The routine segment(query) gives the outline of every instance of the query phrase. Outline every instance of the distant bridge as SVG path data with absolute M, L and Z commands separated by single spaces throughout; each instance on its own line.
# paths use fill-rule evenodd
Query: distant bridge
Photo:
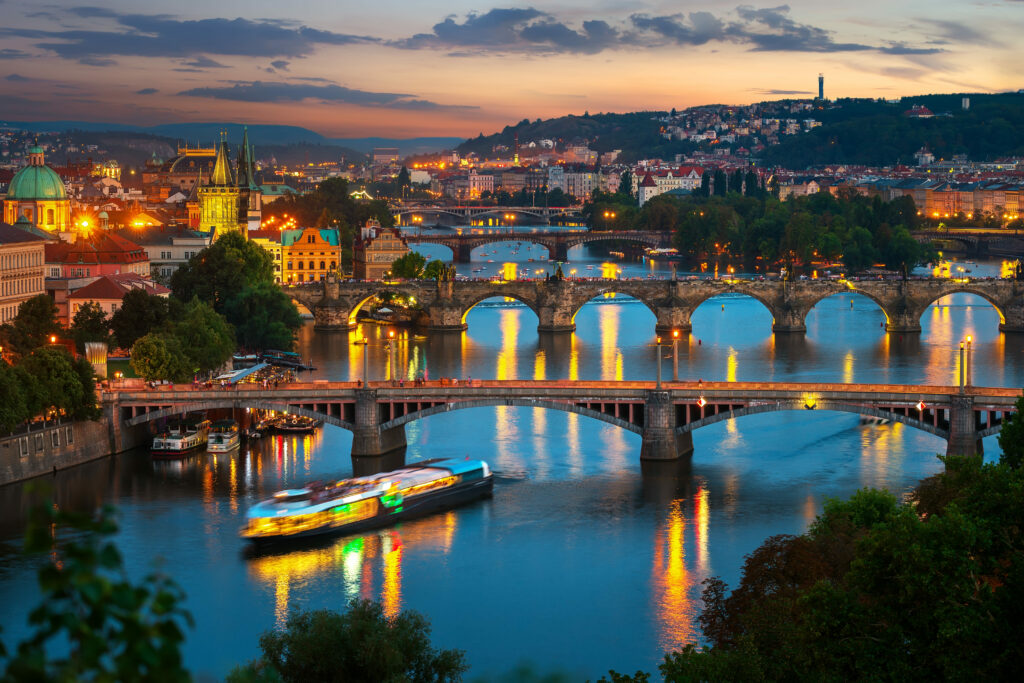
M 919 230 L 912 233 L 915 239 L 920 242 L 933 242 L 938 241 L 959 243 L 966 255 L 971 256 L 1003 255 L 1016 257 L 1024 256 L 1024 237 L 1018 235 L 1016 231 L 970 230 L 952 229 L 954 230 Z
M 654 248 L 671 246 L 671 233 L 650 231 L 591 231 L 587 230 L 569 231 L 526 232 L 506 230 L 492 232 L 466 233 L 443 235 L 405 233 L 405 239 L 410 244 L 441 244 L 452 250 L 455 262 L 470 263 L 472 251 L 476 248 L 488 244 L 502 242 L 525 242 L 543 246 L 548 250 L 549 258 L 558 261 L 568 261 L 568 249 L 587 243 L 615 241 L 640 244 Z
M 566 278 L 562 280 L 472 281 L 415 280 L 398 282 L 334 280 L 287 287 L 284 292 L 313 312 L 316 326 L 321 329 L 347 329 L 354 326 L 360 308 L 374 297 L 390 293 L 414 298 L 420 308 L 420 325 L 435 330 L 465 330 L 468 311 L 487 298 L 504 297 L 520 301 L 537 315 L 539 332 L 569 332 L 575 329 L 574 317 L 587 301 L 610 294 L 628 295 L 641 301 L 655 315 L 657 332 L 691 332 L 691 315 L 704 301 L 725 293 L 745 294 L 761 302 L 773 316 L 773 332 L 806 332 L 806 315 L 819 301 L 842 292 L 862 294 L 878 305 L 886 317 L 886 332 L 920 333 L 922 314 L 938 299 L 954 293 L 968 293 L 983 297 L 1000 315 L 999 329 L 1006 332 L 1024 332 L 1024 282 L 1007 279 L 979 280 L 944 279 L 835 281 L 813 280 L 792 282 L 712 279 L 684 280 L 619 280 Z
M 831 410 L 873 416 L 901 423 L 947 440 L 947 454 L 969 455 L 981 452 L 981 438 L 998 432 L 1006 415 L 1012 412 L 1021 389 L 968 387 L 962 394 L 957 387 L 871 384 L 763 382 L 672 382 L 659 387 L 651 382 L 625 381 L 475 381 L 455 385 L 445 380 L 420 383 L 371 382 L 367 388 L 359 382 L 289 383 L 274 389 L 245 384 L 232 389 L 204 389 L 182 384 L 151 389 L 114 388 L 101 391 L 101 400 L 110 424 L 115 451 L 121 434 L 145 424 L 195 410 L 235 409 L 265 409 L 305 415 L 353 432 L 353 457 L 379 456 L 402 449 L 406 444 L 404 424 L 437 414 L 475 407 L 508 406 L 544 408 L 581 414 L 642 435 L 641 459 L 670 460 L 693 452 L 692 432 L 696 429 L 743 416 L 783 410 Z
M 581 217 L 582 205 L 557 207 L 517 206 L 446 206 L 414 205 L 401 207 L 393 210 L 392 214 L 399 225 L 422 225 L 425 221 L 413 219 L 428 216 L 440 217 L 445 216 L 457 219 L 466 225 L 475 219 L 495 219 L 500 222 L 507 222 L 506 215 L 515 215 L 515 220 L 529 219 L 546 224 L 555 218 Z

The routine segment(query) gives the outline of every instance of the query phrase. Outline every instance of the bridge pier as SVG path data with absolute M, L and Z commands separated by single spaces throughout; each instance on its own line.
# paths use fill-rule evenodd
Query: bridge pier
M 983 444 L 978 435 L 976 414 L 974 408 L 974 397 L 969 395 L 956 395 L 951 397 L 950 409 L 949 432 L 946 455 L 967 456 L 983 455 Z
M 319 330 L 348 330 L 355 326 L 350 324 L 348 311 L 341 307 L 329 306 L 317 306 L 312 311 L 314 318 L 314 329 Z
M 999 331 L 1004 332 L 1019 333 L 1024 332 L 1024 302 L 1016 301 L 1010 305 L 1003 308 L 1003 319 L 999 325 Z
M 407 445 L 404 425 L 387 429 L 380 428 L 381 421 L 380 409 L 377 402 L 377 391 L 373 389 L 355 389 L 355 428 L 353 432 L 352 459 L 376 456 L 383 456 L 404 449 Z
M 553 251 L 549 248 L 550 257 L 555 261 L 562 262 L 568 261 L 568 245 L 563 241 L 556 241 Z
M 801 309 L 788 307 L 773 312 L 773 320 L 772 331 L 775 333 L 796 333 L 801 334 L 806 333 L 806 325 L 805 320 L 807 311 Z
M 671 340 L 672 331 L 678 331 L 681 335 L 689 335 L 692 330 L 692 326 L 690 318 L 691 314 L 691 310 L 682 307 L 674 306 L 655 306 L 656 324 L 656 334 L 666 337 Z
M 922 329 L 920 322 L 920 312 L 916 315 L 909 311 L 904 310 L 897 313 L 890 313 L 885 327 L 886 332 L 906 334 L 917 334 L 921 333 Z
M 659 461 L 674 460 L 693 452 L 692 436 L 690 432 L 677 434 L 675 408 L 669 391 L 657 390 L 645 390 L 644 425 L 642 433 L 641 460 L 655 460 Z
M 459 263 L 471 263 L 471 253 L 475 245 L 471 243 L 459 242 L 456 248 L 452 249 L 455 261 Z

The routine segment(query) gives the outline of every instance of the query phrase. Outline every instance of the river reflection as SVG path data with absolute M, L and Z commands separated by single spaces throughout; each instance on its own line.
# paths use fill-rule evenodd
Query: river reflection
M 293 608 L 341 608 L 354 596 L 378 600 L 390 615 L 411 607 L 429 617 L 436 646 L 466 649 L 473 677 L 495 678 L 526 657 L 543 670 L 562 669 L 572 680 L 597 679 L 608 669 L 653 671 L 665 650 L 698 640 L 701 581 L 715 574 L 735 586 L 745 557 L 770 535 L 803 532 L 827 498 L 847 496 L 863 486 L 880 486 L 904 496 L 920 478 L 938 471 L 942 439 L 897 424 L 861 424 L 857 416 L 818 410 L 746 416 L 695 431 L 693 461 L 668 464 L 639 463 L 640 436 L 581 415 L 530 407 L 500 406 L 443 413 L 406 425 L 408 464 L 435 457 L 478 457 L 490 461 L 496 477 L 494 498 L 392 528 L 271 555 L 249 556 L 237 536 L 248 507 L 279 489 L 401 463 L 351 463 L 351 433 L 329 426 L 309 436 L 277 435 L 247 444 L 237 453 L 159 462 L 139 450 L 45 477 L 61 507 L 85 511 L 110 502 L 120 510 L 119 546 L 134 577 L 151 570 L 154 558 L 183 586 L 197 624 L 185 641 L 186 664 L 197 674 L 221 678 L 236 664 L 256 656 L 260 632 L 281 624 Z M 747 297 L 724 297 L 704 303 L 692 316 L 693 334 L 678 343 L 679 372 L 682 379 L 929 383 L 956 383 L 959 373 L 958 340 L 972 333 L 972 379 L 977 385 L 1020 386 L 1024 383 L 1024 340 L 998 332 L 999 314 L 980 298 L 959 294 L 936 302 L 923 314 L 921 335 L 885 334 L 881 310 L 860 294 L 842 293 L 822 301 L 807 315 L 807 335 L 775 335 L 765 306 Z M 396 329 L 396 370 L 400 376 L 562 379 L 651 380 L 655 377 L 654 316 L 644 304 L 620 296 L 596 299 L 579 310 L 574 334 L 537 334 L 537 316 L 524 306 L 486 300 L 469 312 L 466 332 L 430 335 Z M 25 617 L 38 598 L 33 561 L 17 552 L 29 505 L 41 496 L 20 485 L 0 488 L 0 601 L 4 606 L 3 633 L 7 646 L 25 636 Z M 301 330 L 298 352 L 318 367 L 310 378 L 340 380 L 363 377 L 364 361 L 374 379 L 388 373 L 387 328 L 371 324 L 346 332 L 314 332 L 311 323 Z M 664 376 L 671 377 L 671 347 L 663 348 Z M 992 436 L 985 443 L 986 458 L 998 457 Z

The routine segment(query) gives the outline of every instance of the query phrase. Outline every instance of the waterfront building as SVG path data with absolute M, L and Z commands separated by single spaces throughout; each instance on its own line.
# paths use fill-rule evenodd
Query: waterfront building
M 336 272 L 341 261 L 341 249 L 338 229 L 314 228 L 281 231 L 280 236 L 281 259 L 284 265 L 282 272 L 283 283 L 315 282 L 325 280 L 329 274 Z
M 32 225 L 54 234 L 70 232 L 72 226 L 71 207 L 64 184 L 59 175 L 51 168 L 45 164 L 43 149 L 37 145 L 28 150 L 28 164 L 13 176 L 3 203 L 4 223 L 13 224 L 23 217 Z
M 274 278 L 275 283 L 282 284 L 282 247 L 281 243 L 282 235 L 281 231 L 271 229 L 269 230 L 260 230 L 250 231 L 248 236 L 250 241 L 255 243 L 261 247 L 270 254 L 273 262 Z
M 361 230 L 360 235 L 356 238 L 353 251 L 353 278 L 370 280 L 379 279 L 389 273 L 393 262 L 410 251 L 408 245 L 399 230 L 395 228 L 384 228 L 375 220 L 371 219 Z
M 45 251 L 46 238 L 12 225 L 0 222 L 0 324 L 8 323 L 16 316 L 20 305 L 25 301 L 37 295 L 45 293 L 44 281 Z
M 141 289 L 152 295 L 167 298 L 170 294 L 170 289 L 152 280 L 132 273 L 114 275 L 105 275 L 94 279 L 88 284 L 68 293 L 66 311 L 66 317 L 58 317 L 58 322 L 67 327 L 71 325 L 75 315 L 81 307 L 91 302 L 98 304 L 108 318 L 119 309 L 125 295 L 134 289 Z

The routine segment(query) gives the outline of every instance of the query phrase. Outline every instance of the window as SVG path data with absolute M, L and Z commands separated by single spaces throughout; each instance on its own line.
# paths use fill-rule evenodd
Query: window
M 65 430 L 65 442 L 69 445 L 74 443 L 73 427 L 69 426 Z
M 311 270 L 315 270 L 315 263 L 312 261 L 310 261 L 308 267 Z
M 319 267 L 322 270 L 326 268 L 325 262 L 320 260 Z
M 311 244 L 315 244 L 316 240 L 315 235 L 311 234 L 307 236 L 307 243 Z
M 47 224 L 49 225 L 53 225 L 55 221 L 54 218 L 54 210 L 52 209 L 48 209 L 47 212 Z
M 56 448 L 60 446 L 60 434 L 59 429 L 54 429 L 51 433 L 51 447 Z
M 303 270 L 304 266 L 304 262 L 300 261 L 298 263 L 298 270 Z
M 35 450 L 38 452 L 44 450 L 44 442 L 43 435 L 44 434 L 40 433 L 35 436 Z
M 27 457 L 29 453 L 29 440 L 27 436 L 19 439 L 19 449 L 21 457 Z

